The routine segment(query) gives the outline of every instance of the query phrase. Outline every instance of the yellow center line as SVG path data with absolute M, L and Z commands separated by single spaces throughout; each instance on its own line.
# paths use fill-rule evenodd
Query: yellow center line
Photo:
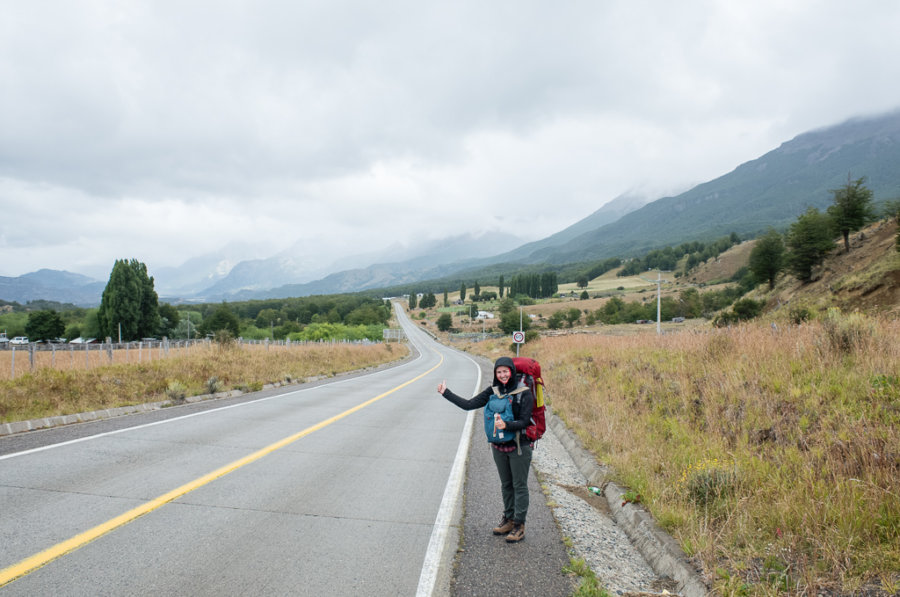
M 261 458 L 358 411 L 424 377 L 438 368 L 443 362 L 443 355 L 438 364 L 427 371 L 379 395 L 341 413 L 274 443 L 251 454 L 215 470 L 156 498 L 73 537 L 44 550 L 0 571 L 0 587 L 26 575 L 60 557 L 76 550 L 90 542 L 178 498 Z

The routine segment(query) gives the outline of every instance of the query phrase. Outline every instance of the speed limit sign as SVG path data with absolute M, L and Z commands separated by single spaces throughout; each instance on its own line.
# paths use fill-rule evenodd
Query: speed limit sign
M 523 331 L 514 331 L 513 334 L 512 339 L 513 337 L 513 342 L 517 344 L 523 344 L 525 341 L 525 335 Z

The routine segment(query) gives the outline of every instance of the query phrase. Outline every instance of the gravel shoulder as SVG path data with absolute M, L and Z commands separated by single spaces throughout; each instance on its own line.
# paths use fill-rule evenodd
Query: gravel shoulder
M 551 428 L 538 443 L 534 453 L 532 466 L 537 472 L 562 535 L 570 540 L 575 557 L 583 559 L 610 593 L 622 595 L 627 592 L 660 592 L 664 589 L 674 590 L 672 579 L 660 578 L 632 543 L 626 533 L 612 520 L 607 499 L 587 491 L 588 481 Z

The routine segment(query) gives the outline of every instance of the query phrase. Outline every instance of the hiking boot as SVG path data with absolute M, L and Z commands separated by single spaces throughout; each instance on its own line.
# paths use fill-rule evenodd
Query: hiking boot
M 510 533 L 514 527 L 514 522 L 505 516 L 502 516 L 500 521 L 499 526 L 493 528 L 492 530 L 494 535 L 502 535 Z
M 506 542 L 511 543 L 518 542 L 524 539 L 525 529 L 524 523 L 513 523 L 513 528 L 510 532 L 506 537 Z

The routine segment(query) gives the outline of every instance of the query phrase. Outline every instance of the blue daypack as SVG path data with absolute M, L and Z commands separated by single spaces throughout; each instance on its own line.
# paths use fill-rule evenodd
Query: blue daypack
M 488 441 L 494 443 L 504 443 L 516 440 L 516 432 L 512 432 L 507 429 L 502 430 L 494 428 L 495 414 L 499 413 L 502 420 L 508 423 L 515 419 L 512 408 L 513 396 L 530 388 L 520 382 L 520 386 L 508 394 L 501 395 L 497 392 L 497 388 L 494 388 L 495 392 L 484 407 L 484 421 L 485 431 Z

